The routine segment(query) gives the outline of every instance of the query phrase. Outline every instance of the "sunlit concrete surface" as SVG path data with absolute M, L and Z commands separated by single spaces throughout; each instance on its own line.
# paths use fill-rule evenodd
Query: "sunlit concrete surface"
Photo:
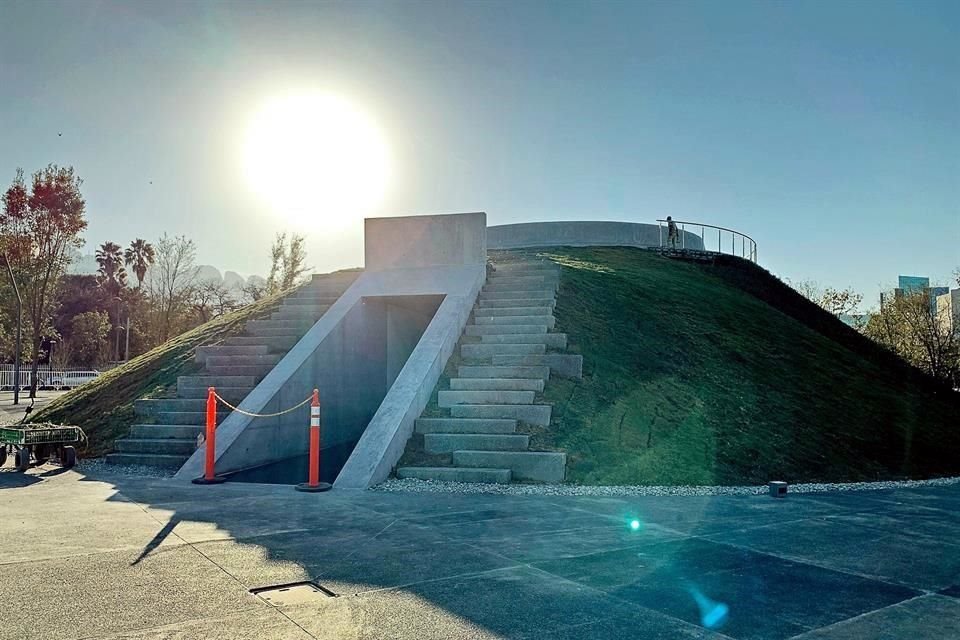
M 609 498 L 385 493 L 335 490 L 325 494 L 302 494 L 287 486 L 244 484 L 197 486 L 167 480 L 107 475 L 93 477 L 47 465 L 23 474 L 0 470 L 0 601 L 5 603 L 0 638 L 393 638 L 408 639 L 493 638 L 831 638 L 960 638 L 960 487 L 789 496 L 781 500 L 763 496 Z M 253 588 L 312 579 L 340 596 L 276 608 L 248 591 Z

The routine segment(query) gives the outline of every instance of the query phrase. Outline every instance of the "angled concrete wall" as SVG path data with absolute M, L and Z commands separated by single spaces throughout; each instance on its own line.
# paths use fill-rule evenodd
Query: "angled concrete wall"
M 475 264 L 486 264 L 486 215 L 482 213 L 457 214 L 365 219 L 365 268 L 372 271 L 394 268 L 405 268 Z
M 657 247 L 661 245 L 661 229 L 655 224 L 597 221 L 556 221 L 512 224 L 491 226 L 487 230 L 487 245 L 489 249 L 512 249 L 557 246 L 616 246 Z M 703 242 L 699 236 L 688 231 L 682 232 L 685 249 L 703 250 Z M 664 245 L 666 242 L 666 227 L 662 232 Z

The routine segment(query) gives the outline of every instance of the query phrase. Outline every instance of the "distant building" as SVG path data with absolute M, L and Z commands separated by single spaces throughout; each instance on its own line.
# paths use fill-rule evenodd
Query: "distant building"
M 960 331 L 960 289 L 954 289 L 936 297 L 936 316 L 938 320 L 947 331 Z
M 938 314 L 938 297 L 950 293 L 949 287 L 931 287 L 929 277 L 909 276 L 900 275 L 898 278 L 898 286 L 894 291 L 894 295 L 898 298 L 903 296 L 926 291 L 930 300 L 930 309 L 932 314 Z

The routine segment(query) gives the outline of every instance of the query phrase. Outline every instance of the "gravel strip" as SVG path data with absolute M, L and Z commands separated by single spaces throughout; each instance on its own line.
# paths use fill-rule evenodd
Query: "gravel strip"
M 176 470 L 140 465 L 130 465 L 108 464 L 105 459 L 80 459 L 75 468 L 78 472 L 93 476 L 107 475 L 158 478 L 168 478 L 173 476 Z
M 709 496 L 732 495 L 760 495 L 768 493 L 767 485 L 755 486 L 599 486 L 543 484 L 485 484 L 406 479 L 389 479 L 370 490 L 382 492 L 414 492 L 516 495 L 579 496 L 613 497 L 622 496 Z M 960 476 L 927 480 L 886 481 L 847 483 L 802 483 L 789 486 L 789 492 L 799 494 L 844 491 L 864 491 L 939 486 L 948 486 L 960 483 Z

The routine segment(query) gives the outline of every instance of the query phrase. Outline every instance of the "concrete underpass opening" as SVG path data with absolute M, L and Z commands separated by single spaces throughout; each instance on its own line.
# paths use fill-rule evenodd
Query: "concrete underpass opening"
M 325 353 L 317 374 L 322 410 L 321 481 L 333 484 L 364 431 L 420 340 L 443 300 L 444 295 L 363 296 L 346 315 L 334 335 L 321 346 Z M 308 470 L 308 422 L 305 418 L 300 433 L 293 431 L 295 454 L 272 462 L 224 474 L 229 481 L 278 484 L 298 484 L 306 481 Z

